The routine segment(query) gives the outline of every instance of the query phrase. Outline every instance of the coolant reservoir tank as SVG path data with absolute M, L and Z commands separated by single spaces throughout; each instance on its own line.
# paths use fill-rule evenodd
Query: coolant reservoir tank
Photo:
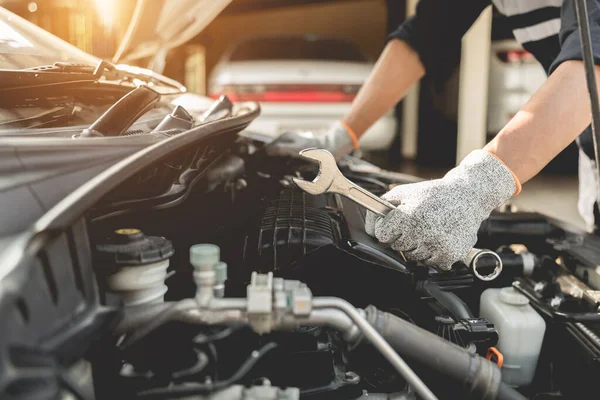
M 174 250 L 172 243 L 163 237 L 147 236 L 138 229 L 117 229 L 107 241 L 96 245 L 96 256 L 98 260 L 96 271 L 104 281 L 109 291 L 120 294 L 126 306 L 135 306 L 144 304 L 162 302 L 167 289 L 164 282 L 167 276 L 167 270 L 169 266 L 169 257 L 173 256 Z
M 531 383 L 534 377 L 546 327 L 544 319 L 529 305 L 529 300 L 512 287 L 497 289 L 487 289 L 481 294 L 480 316 L 486 318 L 494 324 L 499 334 L 499 340 L 496 347 L 502 354 L 504 358 L 502 369 L 502 381 L 513 387 L 525 386 Z

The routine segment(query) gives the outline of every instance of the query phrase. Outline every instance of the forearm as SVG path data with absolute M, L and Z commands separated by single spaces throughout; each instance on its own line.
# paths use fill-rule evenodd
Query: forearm
M 542 168 L 565 148 L 590 124 L 591 118 L 589 96 L 587 89 L 583 65 L 582 61 L 567 61 L 560 65 L 541 87 L 497 136 L 484 149 L 499 157 L 513 172 L 521 183 L 525 183 L 539 172 Z M 600 66 L 596 66 L 596 75 L 600 78 Z
M 393 40 L 388 43 L 370 75 L 357 95 L 348 113 L 344 116 L 343 120 L 359 137 L 380 118 L 404 97 L 413 84 L 420 80 L 425 71 L 417 53 L 405 42 L 400 40 Z

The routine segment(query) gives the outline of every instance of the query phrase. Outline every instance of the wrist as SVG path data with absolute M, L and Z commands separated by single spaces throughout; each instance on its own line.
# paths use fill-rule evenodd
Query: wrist
M 513 195 L 517 195 L 521 192 L 522 188 L 522 185 L 519 179 L 511 168 L 496 154 L 492 150 L 485 148 L 482 150 L 493 156 L 496 160 L 502 164 L 511 175 L 514 181 L 516 186 L 515 191 Z
M 358 137 L 355 132 L 345 121 L 339 119 L 338 123 L 345 129 L 346 133 L 350 138 L 353 146 L 356 151 L 360 148 L 359 144 Z
M 465 157 L 459 165 L 459 166 L 449 172 L 444 179 L 451 185 L 457 185 L 462 188 L 463 196 L 470 198 L 473 205 L 477 205 L 482 210 L 486 212 L 490 212 L 510 199 L 518 190 L 517 182 L 512 173 L 495 155 L 483 150 L 475 150 Z

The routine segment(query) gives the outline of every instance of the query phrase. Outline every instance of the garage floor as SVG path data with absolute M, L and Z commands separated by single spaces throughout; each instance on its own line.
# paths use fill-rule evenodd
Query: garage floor
M 577 209 L 578 189 L 578 180 L 576 175 L 557 175 L 547 174 L 545 175 L 539 175 L 524 185 L 521 193 L 513 199 L 513 203 L 519 210 L 526 211 L 536 211 L 572 224 L 585 229 L 585 225 L 583 220 L 579 214 Z M 442 176 L 446 171 L 417 168 L 411 165 L 407 165 L 400 168 L 400 172 L 412 174 L 430 179 L 434 179 Z
M 523 210 L 531 210 L 540 212 L 561 220 L 571 223 L 585 229 L 585 223 L 577 211 L 578 187 L 578 181 L 577 176 L 567 176 L 543 175 L 535 178 L 523 186 L 522 193 L 514 198 L 513 203 L 519 208 Z

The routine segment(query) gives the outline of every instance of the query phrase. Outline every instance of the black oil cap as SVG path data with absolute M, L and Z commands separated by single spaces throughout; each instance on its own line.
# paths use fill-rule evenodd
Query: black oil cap
M 172 243 L 164 237 L 150 236 L 146 236 L 140 229 L 117 229 L 106 243 L 100 244 L 96 246 L 97 255 L 107 267 L 119 265 L 144 265 L 159 262 L 167 259 L 174 254 L 174 249 Z

